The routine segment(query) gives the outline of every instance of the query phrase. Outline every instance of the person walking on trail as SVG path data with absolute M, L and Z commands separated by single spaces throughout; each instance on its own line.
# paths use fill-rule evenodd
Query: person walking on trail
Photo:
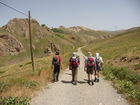
M 95 67 L 95 77 L 94 81 L 97 82 L 99 82 L 99 73 L 101 69 L 102 71 L 103 64 L 103 60 L 101 56 L 100 57 L 99 53 L 96 53 L 95 62 L 96 66 Z
M 91 52 L 88 52 L 88 56 L 86 60 L 85 58 L 85 68 L 84 68 L 87 73 L 88 77 L 88 84 L 90 85 L 94 85 L 94 82 L 92 77 L 94 69 L 95 69 L 95 58 L 93 57 Z
M 72 56 L 69 61 L 69 68 L 72 72 L 72 84 L 77 85 L 77 79 L 78 69 L 80 62 L 80 61 L 75 52 L 74 52 Z
M 53 74 L 53 82 L 55 82 L 59 81 L 59 74 L 61 66 L 61 56 L 60 58 L 58 50 L 55 54 L 55 57 L 54 55 L 52 60 Z

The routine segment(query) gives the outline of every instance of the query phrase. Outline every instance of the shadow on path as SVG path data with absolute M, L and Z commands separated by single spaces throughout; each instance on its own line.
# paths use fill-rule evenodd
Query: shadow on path
M 69 75 L 73 75 L 70 73 L 65 73 L 65 74 Z
M 69 81 L 63 80 L 60 82 L 67 84 L 71 83 L 70 84 L 73 82 Z M 88 82 L 82 81 L 77 81 L 77 83 L 82 84 L 86 83 Z

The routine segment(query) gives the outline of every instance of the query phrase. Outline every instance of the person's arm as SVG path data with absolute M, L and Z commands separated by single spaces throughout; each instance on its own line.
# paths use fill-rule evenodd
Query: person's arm
M 52 57 L 52 61 L 51 68 L 53 69 L 54 64 L 53 63 L 53 59 Z
M 103 70 L 103 62 L 104 64 L 102 57 L 100 57 L 101 65 L 101 70 Z
M 70 57 L 69 62 L 71 62 L 71 58 Z
M 102 57 L 100 57 L 101 64 L 102 63 L 104 63 Z
M 78 57 L 78 62 L 80 65 L 80 59 Z

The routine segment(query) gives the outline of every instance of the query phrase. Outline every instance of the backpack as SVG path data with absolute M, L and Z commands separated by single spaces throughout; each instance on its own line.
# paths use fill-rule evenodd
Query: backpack
M 93 57 L 89 57 L 87 61 L 87 65 L 88 67 L 92 67 L 95 66 L 95 62 Z
M 96 63 L 96 69 L 100 70 L 101 68 L 101 63 L 100 58 L 96 59 L 98 58 L 95 59 Z
M 59 66 L 60 64 L 60 57 L 58 56 L 54 56 L 52 62 L 54 66 Z
M 78 59 L 79 58 L 72 57 L 70 61 L 70 66 L 72 66 L 72 68 L 77 68 L 79 64 Z

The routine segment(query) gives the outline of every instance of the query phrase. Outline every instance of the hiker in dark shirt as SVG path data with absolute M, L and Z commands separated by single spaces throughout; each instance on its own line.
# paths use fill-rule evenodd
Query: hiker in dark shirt
M 80 62 L 80 61 L 75 52 L 74 52 L 72 56 L 69 61 L 69 69 L 72 70 L 72 83 L 75 85 L 77 85 L 77 79 L 78 69 Z

